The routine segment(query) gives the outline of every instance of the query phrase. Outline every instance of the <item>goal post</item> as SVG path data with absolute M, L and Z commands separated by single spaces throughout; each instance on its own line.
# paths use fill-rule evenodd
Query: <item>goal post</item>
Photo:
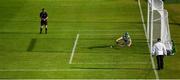
M 148 0 L 147 3 L 148 9 L 147 16 L 148 14 L 147 23 L 147 31 L 146 29 L 147 33 L 147 39 L 150 45 L 149 44 L 150 48 L 152 54 L 152 49 L 153 45 L 157 40 L 157 38 L 161 38 L 162 42 L 163 43 L 164 43 L 167 49 L 167 50 L 171 51 L 172 49 L 171 37 L 169 27 L 168 13 L 167 10 L 164 9 L 164 4 L 162 0 Z
M 162 37 L 161 35 L 162 41 L 165 45 L 168 50 L 172 50 L 172 44 L 171 40 L 172 42 L 171 37 L 169 26 L 168 14 L 167 10 L 163 10 L 162 23 L 162 27 L 161 31 Z

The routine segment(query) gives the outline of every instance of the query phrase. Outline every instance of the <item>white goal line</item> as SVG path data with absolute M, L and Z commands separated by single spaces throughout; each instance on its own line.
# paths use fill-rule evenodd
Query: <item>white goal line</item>
M 127 31 L 125 32 L 130 31 L 143 31 L 140 29 L 125 29 L 121 30 L 123 29 L 116 30 L 118 29 L 114 30 L 102 30 L 98 29 L 100 30 L 61 30 L 64 31 L 94 31 L 92 32 L 97 31 L 101 32 L 106 31 Z
M 96 69 L 97 68 L 87 68 L 81 67 L 83 68 L 79 67 L 75 68 L 77 67 L 75 67 L 71 69 L 0 69 L 0 72 L 22 72 L 20 71 L 25 72 L 33 72 L 31 71 L 35 72 L 39 71 L 40 72 L 54 72 L 67 71 L 103 71 L 101 70 L 106 71 L 110 71 L 114 70 L 115 71 L 124 69 L 125 68 L 118 67 L 114 67 L 106 68 L 100 67 Z M 129 69 L 131 69 L 130 67 Z
M 69 62 L 69 64 L 71 64 L 73 60 L 74 55 L 77 43 L 79 38 L 79 34 L 77 34 L 76 39 L 74 43 L 71 55 Z
M 138 0 L 138 5 L 140 12 L 141 17 L 143 24 L 145 35 L 147 39 L 146 26 L 144 20 L 144 18 L 141 5 L 141 0 Z M 156 79 L 157 80 L 159 80 L 159 75 L 157 71 L 155 69 L 155 65 L 153 57 L 152 57 L 150 53 L 151 64 L 152 62 L 152 67 L 154 68 L 154 72 Z M 148 44 L 147 42 L 148 46 L 150 45 Z
M 82 63 L 84 62 L 80 62 L 76 63 L 71 63 L 74 64 L 96 64 L 105 65 L 110 64 L 108 65 L 114 64 L 118 64 L 116 65 L 122 64 L 123 65 L 127 64 L 128 65 L 132 65 L 145 64 L 151 64 L 148 62 L 121 62 L 117 63 L 119 62 L 115 63 L 116 62 L 112 63 L 87 63 L 89 62 L 85 63 L 86 62 Z

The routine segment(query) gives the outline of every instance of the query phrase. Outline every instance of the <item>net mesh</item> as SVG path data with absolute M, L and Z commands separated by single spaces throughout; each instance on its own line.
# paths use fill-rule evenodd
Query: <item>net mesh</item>
M 168 18 L 168 14 L 167 10 L 164 9 L 164 5 L 162 0 L 148 0 L 149 7 L 148 8 L 149 12 L 148 10 L 148 20 L 150 20 L 146 23 L 149 25 L 149 33 L 146 35 L 149 35 L 149 39 L 151 46 L 152 49 L 152 45 L 156 42 L 157 38 L 161 38 L 163 43 L 164 43 L 167 49 L 167 50 L 171 50 L 172 48 L 171 38 L 170 34 Z

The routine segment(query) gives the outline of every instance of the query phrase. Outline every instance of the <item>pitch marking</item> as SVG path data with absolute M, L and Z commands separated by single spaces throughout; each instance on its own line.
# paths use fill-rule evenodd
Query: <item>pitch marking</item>
M 79 34 L 77 34 L 76 39 L 74 43 L 74 44 L 71 55 L 69 62 L 69 64 L 72 64 L 73 57 L 75 52 L 76 46 L 79 38 Z
M 138 0 L 139 10 L 140 8 L 141 17 L 143 24 L 144 29 L 146 37 L 147 39 L 147 36 L 146 33 L 147 35 L 146 30 L 146 26 L 144 22 L 144 18 L 143 14 L 140 0 Z M 159 76 L 157 71 L 155 69 L 155 65 L 154 60 L 151 55 L 150 53 L 150 57 L 152 64 L 152 66 L 154 70 L 155 75 L 157 80 L 159 80 Z M 148 45 L 149 47 L 149 44 Z

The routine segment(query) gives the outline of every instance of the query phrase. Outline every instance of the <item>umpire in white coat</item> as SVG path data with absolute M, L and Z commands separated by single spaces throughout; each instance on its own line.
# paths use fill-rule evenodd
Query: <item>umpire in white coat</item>
M 161 44 L 161 40 L 159 37 L 157 40 L 157 43 L 154 44 L 152 52 L 152 55 L 156 55 L 158 68 L 156 69 L 159 70 L 160 70 L 164 68 L 163 65 L 164 67 L 164 60 L 163 62 L 164 55 L 167 55 L 167 53 L 165 45 L 162 43 Z

